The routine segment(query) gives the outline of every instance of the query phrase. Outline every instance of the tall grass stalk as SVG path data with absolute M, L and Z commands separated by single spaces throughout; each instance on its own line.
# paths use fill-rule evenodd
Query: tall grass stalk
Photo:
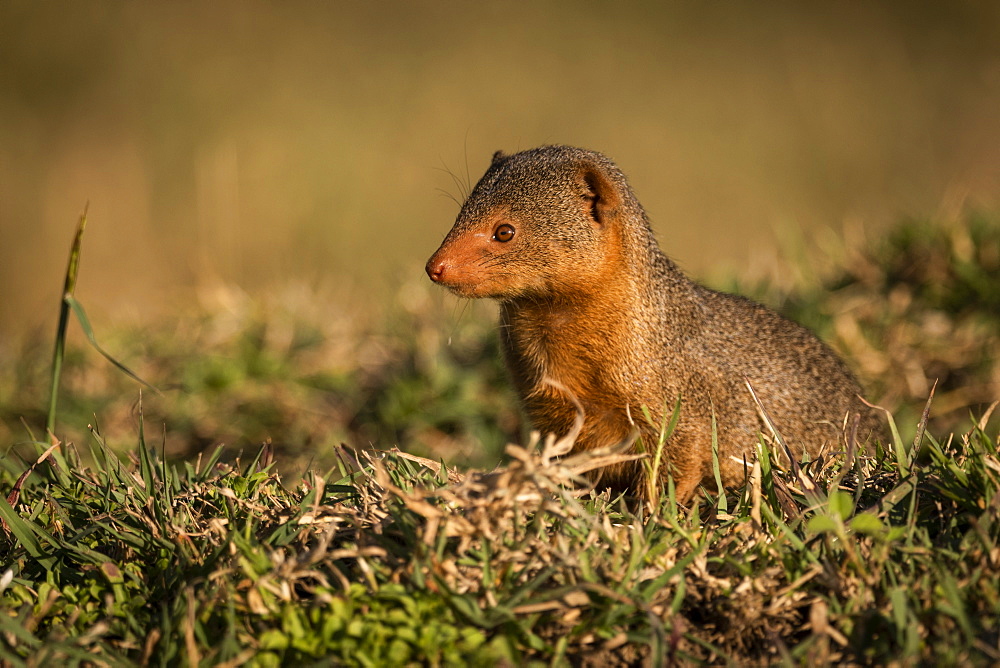
M 59 388 L 65 350 L 65 342 L 71 307 L 67 297 L 71 297 L 75 291 L 79 269 L 83 234 L 86 229 L 88 204 L 84 208 L 79 220 L 69 256 L 60 303 L 59 319 L 55 338 L 51 370 L 50 392 L 46 423 L 46 432 L 49 440 L 54 438 Z M 50 455 L 57 464 L 57 475 L 61 478 L 69 470 L 61 448 L 55 448 Z M 36 447 L 40 453 L 46 448 L 44 443 L 36 442 Z
M 54 346 L 51 377 L 51 385 L 46 425 L 46 429 L 49 434 L 54 434 L 59 383 L 62 367 L 65 348 L 65 340 L 70 312 L 70 305 L 66 298 L 75 292 L 79 268 L 83 235 L 87 224 L 87 206 L 80 217 L 74 238 L 64 279 L 64 286 L 61 297 L 59 319 Z

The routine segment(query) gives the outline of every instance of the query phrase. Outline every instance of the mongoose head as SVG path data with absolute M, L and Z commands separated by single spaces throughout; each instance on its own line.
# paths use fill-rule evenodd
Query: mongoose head
M 613 272 L 620 271 L 624 211 L 635 213 L 636 204 L 624 176 L 612 162 L 600 153 L 564 146 L 547 146 L 510 155 L 497 152 L 484 176 L 478 182 L 463 205 L 453 227 L 425 267 L 431 279 L 463 297 L 491 297 L 502 301 L 525 297 L 540 299 L 586 293 Z

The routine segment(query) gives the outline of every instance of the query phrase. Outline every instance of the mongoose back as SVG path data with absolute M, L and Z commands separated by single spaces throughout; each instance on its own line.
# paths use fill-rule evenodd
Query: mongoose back
M 677 500 L 687 502 L 703 482 L 714 488 L 712 445 L 714 416 L 722 483 L 727 487 L 742 484 L 760 432 L 768 433 L 746 384 L 748 379 L 776 427 L 796 456 L 838 445 L 849 414 L 861 414 L 861 434 L 877 429 L 877 419 L 859 399 L 860 386 L 840 358 L 808 330 L 746 298 L 712 290 L 689 280 L 659 248 L 644 211 L 619 168 L 601 153 L 564 146 L 546 146 L 510 155 L 499 152 L 465 201 L 454 225 L 425 268 L 431 279 L 463 297 L 496 299 L 500 306 L 500 332 L 506 363 L 529 420 L 541 433 L 568 434 L 578 413 L 570 394 L 581 404 L 585 420 L 573 451 L 623 443 L 637 429 L 647 445 L 656 443 L 660 428 L 641 417 L 645 406 L 657 421 L 668 417 L 680 396 L 680 419 L 665 446 L 668 473 L 673 475 Z M 630 462 L 603 471 L 600 484 L 642 496 L 642 463 Z

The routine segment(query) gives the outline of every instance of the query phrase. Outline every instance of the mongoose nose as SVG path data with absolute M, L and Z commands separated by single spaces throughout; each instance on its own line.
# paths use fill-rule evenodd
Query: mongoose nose
M 428 262 L 425 268 L 427 273 L 431 280 L 437 283 L 443 280 L 446 268 L 446 264 L 443 260 L 432 258 Z

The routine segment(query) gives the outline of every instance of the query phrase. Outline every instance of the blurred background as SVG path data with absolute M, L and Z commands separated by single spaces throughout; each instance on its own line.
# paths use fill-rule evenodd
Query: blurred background
M 848 358 L 872 399 L 892 410 L 906 439 L 912 438 L 931 387 L 939 380 L 930 429 L 937 434 L 968 429 L 1000 392 L 1000 3 L 657 3 L 247 2 L 91 2 L 0 0 L 0 444 L 29 461 L 46 429 L 52 343 L 67 255 L 78 216 L 90 202 L 77 292 L 104 347 L 163 392 L 144 392 L 88 346 L 77 323 L 71 323 L 54 432 L 67 443 L 133 449 L 143 412 L 148 442 L 173 457 L 196 458 L 225 443 L 228 458 L 270 443 L 284 472 L 333 465 L 339 444 L 400 448 L 460 465 L 492 466 L 502 460 L 504 444 L 528 438 L 500 361 L 493 304 L 461 301 L 432 286 L 422 271 L 493 152 L 563 142 L 604 151 L 629 175 L 666 251 L 694 276 L 756 297 L 817 331 Z M 17 475 L 25 465 L 4 454 L 0 463 Z
M 422 265 L 449 228 L 463 194 L 484 170 L 492 153 L 567 142 L 606 152 L 628 173 L 667 251 L 694 274 L 766 272 L 782 239 L 840 234 L 846 222 L 869 233 L 908 215 L 996 205 L 1000 178 L 1000 4 L 985 2 L 916 3 L 653 3 L 546 2 L 516 7 L 509 3 L 145 2 L 4 2 L 0 3 L 0 340 L 54 320 L 72 230 L 87 201 L 90 214 L 78 295 L 94 314 L 141 317 L 176 306 L 204 284 L 238 285 L 249 292 L 292 280 L 331 284 L 371 304 L 386 300 L 402 282 L 423 280 Z

